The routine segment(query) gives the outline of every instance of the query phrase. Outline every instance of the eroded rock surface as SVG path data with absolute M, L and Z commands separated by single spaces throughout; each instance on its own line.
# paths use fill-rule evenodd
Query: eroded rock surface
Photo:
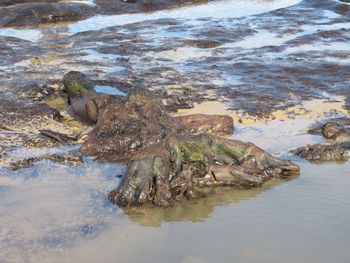
M 345 161 L 350 160 L 350 119 L 346 118 L 341 118 L 326 123 L 320 127 L 317 127 L 310 130 L 310 133 L 315 134 L 322 136 L 327 139 L 326 144 L 320 144 L 310 145 L 296 149 L 294 152 L 301 157 L 311 161 L 319 161 L 323 162 L 330 161 L 337 161 L 341 162 Z
M 291 162 L 278 159 L 267 153 L 253 144 L 219 138 L 208 134 L 232 134 L 233 128 L 233 119 L 229 116 L 199 114 L 173 117 L 167 113 L 163 104 L 155 95 L 148 90 L 137 88 L 131 90 L 127 98 L 111 99 L 108 104 L 101 104 L 95 103 L 102 95 L 95 93 L 92 86 L 83 74 L 79 72 L 70 72 L 62 79 L 73 109 L 76 114 L 92 121 L 96 118 L 97 122 L 95 127 L 89 134 L 87 142 L 80 147 L 83 153 L 96 156 L 97 158 L 118 161 L 129 161 L 127 172 L 118 188 L 109 195 L 110 200 L 120 206 L 137 206 L 149 203 L 159 206 L 170 206 L 178 197 L 195 198 L 201 195 L 195 188 L 201 187 L 228 186 L 245 189 L 260 186 L 269 179 L 287 176 L 299 171 L 299 167 Z M 89 106 L 93 103 L 94 107 Z
M 140 149 L 161 142 L 170 134 L 208 133 L 219 134 L 232 134 L 233 130 L 233 120 L 230 116 L 214 115 L 205 115 L 199 114 L 173 117 L 167 112 L 165 107 L 162 102 L 158 99 L 156 94 L 142 88 L 135 88 L 131 90 L 126 98 L 124 97 L 101 94 L 95 92 L 91 83 L 82 73 L 73 71 L 66 74 L 63 79 L 63 83 L 69 96 L 70 103 L 74 112 L 81 118 L 96 124 L 93 130 L 89 133 L 87 142 L 82 145 L 81 150 L 85 154 L 93 155 L 100 159 L 104 159 L 116 161 L 125 161 L 132 157 L 132 155 Z
M 55 162 L 76 163 L 73 159 L 78 158 L 75 153 L 61 151 L 62 155 L 60 158 L 60 153 L 53 154 L 48 154 L 43 150 L 41 155 L 37 155 L 21 157 L 12 152 L 19 148 L 32 150 L 34 148 L 39 149 L 45 149 L 79 143 L 81 135 L 79 129 L 70 125 L 63 120 L 64 118 L 57 109 L 53 108 L 41 101 L 43 96 L 45 97 L 50 92 L 48 88 L 38 86 L 37 89 L 31 88 L 27 90 L 23 90 L 17 94 L 9 93 L 4 91 L 0 99 L 0 164 L 5 166 L 13 170 L 30 167 L 34 162 L 44 160 L 51 160 Z
M 220 139 L 206 135 L 191 136 L 187 135 L 179 136 L 173 135 L 168 137 L 161 143 L 143 149 L 134 155 L 128 165 L 127 173 L 117 189 L 110 193 L 109 199 L 113 202 L 122 207 L 143 205 L 149 203 L 159 206 L 169 206 L 176 200 L 182 197 L 190 199 L 202 196 L 198 188 L 218 186 L 229 186 L 234 188 L 245 189 L 261 186 L 266 181 L 272 178 L 278 178 L 288 176 L 299 171 L 299 167 L 291 162 L 277 159 L 251 143 L 245 143 L 240 141 Z

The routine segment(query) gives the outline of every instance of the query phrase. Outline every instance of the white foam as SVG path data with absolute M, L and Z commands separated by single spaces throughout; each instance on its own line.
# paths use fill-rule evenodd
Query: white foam
M 91 6 L 96 6 L 96 3 L 92 0 L 72 0 L 74 1 L 70 1 L 68 2 L 75 3 L 80 3 L 85 4 Z
M 41 31 L 33 29 L 19 29 L 7 28 L 3 28 L 1 29 L 0 30 L 0 36 L 14 37 L 29 41 L 34 42 L 38 40 L 42 37 L 42 35 Z
M 112 95 L 123 96 L 127 96 L 127 94 L 115 87 L 109 86 L 96 85 L 94 88 L 96 92 L 101 93 Z
M 91 49 L 87 49 L 83 51 L 87 53 L 87 55 L 83 57 L 85 59 L 89 61 L 95 62 L 96 61 L 110 60 L 113 61 L 121 57 L 120 56 L 120 55 L 113 54 L 109 54 L 101 53 L 95 50 Z
M 222 47 L 227 48 L 243 48 L 247 49 L 254 48 L 260 48 L 266 46 L 278 46 L 286 42 L 287 41 L 295 38 L 295 35 L 287 34 L 289 35 L 281 36 L 281 37 L 273 33 L 266 30 L 261 30 L 255 34 L 244 39 L 236 42 L 223 45 Z
M 301 45 L 294 47 L 290 47 L 286 48 L 285 52 L 288 53 L 302 52 L 317 51 L 323 52 L 326 51 L 346 51 L 350 52 L 350 46 L 348 43 L 338 42 L 334 42 L 332 43 L 327 43 L 311 44 L 307 44 Z
M 254 0 L 247 1 L 239 0 L 228 0 L 226 1 L 213 1 L 206 4 L 168 10 L 164 10 L 150 13 L 129 14 L 105 16 L 97 16 L 81 21 L 75 23 L 69 26 L 69 33 L 72 34 L 92 30 L 99 30 L 107 27 L 124 25 L 148 20 L 169 18 L 184 19 L 194 19 L 210 17 L 211 18 L 226 18 L 241 17 L 263 13 L 297 4 L 302 0 L 276 0 L 272 1 Z

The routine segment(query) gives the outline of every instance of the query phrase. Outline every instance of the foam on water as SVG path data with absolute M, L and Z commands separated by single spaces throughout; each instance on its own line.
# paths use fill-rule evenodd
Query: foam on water
M 0 36 L 14 37 L 33 42 L 39 40 L 42 36 L 42 34 L 40 30 L 32 29 L 23 29 L 5 28 L 1 28 L 0 31 Z
M 273 46 L 271 45 L 277 46 L 282 44 L 289 40 L 294 39 L 296 35 L 289 35 L 282 37 L 280 37 L 274 33 L 270 32 L 266 30 L 259 30 L 257 33 L 251 36 L 247 37 L 243 40 L 237 42 L 226 44 L 221 47 L 226 48 L 238 48 L 253 49 L 262 47 L 267 46 Z
M 94 0 L 74 0 L 72 1 L 68 1 L 66 2 L 74 3 L 78 3 L 85 4 L 91 6 L 96 6 L 96 2 L 95 4 Z
M 115 54 L 109 54 L 101 53 L 95 50 L 91 49 L 87 49 L 83 51 L 87 53 L 87 55 L 83 56 L 83 59 L 90 61 L 96 61 L 111 60 L 115 60 L 119 58 L 120 58 L 120 56 Z
M 113 26 L 119 26 L 132 23 L 140 22 L 148 20 L 168 18 L 185 19 L 194 19 L 211 17 L 212 18 L 224 18 L 241 17 L 263 13 L 293 5 L 294 5 L 302 1 L 300 0 L 276 0 L 272 1 L 254 0 L 246 1 L 240 0 L 236 1 L 230 0 L 225 1 L 213 1 L 206 4 L 192 6 L 169 10 L 165 10 L 149 13 L 129 14 L 105 16 L 96 16 L 73 24 L 69 26 L 69 34 L 75 34 L 81 32 L 92 30 L 98 30 Z
M 96 92 L 101 93 L 112 95 L 123 96 L 127 96 L 127 94 L 115 87 L 110 86 L 96 85 L 94 88 Z

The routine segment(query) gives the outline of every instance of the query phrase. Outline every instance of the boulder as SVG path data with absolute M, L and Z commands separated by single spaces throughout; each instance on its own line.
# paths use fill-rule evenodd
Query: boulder
M 276 158 L 251 143 L 247 143 L 240 141 L 223 139 L 206 135 L 171 135 L 162 142 L 143 149 L 132 157 L 127 166 L 127 172 L 117 189 L 113 190 L 109 195 L 109 200 L 121 207 L 138 206 L 149 204 L 163 207 L 171 205 L 177 200 L 182 198 L 189 199 L 200 197 L 202 192 L 197 189 L 205 187 L 228 186 L 233 188 L 246 189 L 260 186 L 269 179 L 287 177 L 299 172 L 299 167 L 291 162 Z
M 332 161 L 344 162 L 345 161 L 350 160 L 350 129 L 348 125 L 350 123 L 349 119 L 341 118 L 330 121 L 326 123 L 320 127 L 312 128 L 310 131 L 310 133 L 322 136 L 328 141 L 324 144 L 308 145 L 304 147 L 301 147 L 293 151 L 297 155 L 308 160 L 313 161 L 327 162 Z

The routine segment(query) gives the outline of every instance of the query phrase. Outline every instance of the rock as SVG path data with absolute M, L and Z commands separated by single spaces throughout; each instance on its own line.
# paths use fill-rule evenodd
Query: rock
M 9 6 L 17 4 L 29 3 L 34 2 L 48 2 L 46 3 L 53 2 L 59 2 L 59 0 L 1 0 L 0 2 L 0 6 Z
M 221 139 L 207 135 L 185 135 L 179 136 L 171 135 L 162 142 L 143 149 L 134 155 L 128 164 L 126 174 L 118 187 L 109 194 L 109 199 L 120 207 L 139 206 L 150 203 L 159 206 L 169 206 L 178 199 L 184 197 L 188 199 L 196 198 L 201 195 L 197 188 L 203 187 L 224 186 L 230 186 L 234 188 L 247 189 L 260 186 L 266 181 L 272 178 L 279 178 L 298 173 L 299 167 L 291 162 L 277 159 L 251 143 Z
M 233 128 L 233 120 L 230 116 L 214 115 L 205 115 L 199 114 L 173 117 L 167 113 L 167 111 L 161 100 L 153 93 L 145 89 L 139 88 L 133 88 L 127 97 L 120 97 L 111 95 L 97 94 L 94 90 L 93 85 L 82 73 L 73 71 L 66 74 L 63 79 L 65 89 L 69 96 L 69 100 L 73 110 L 80 117 L 91 122 L 96 122 L 94 129 L 89 133 L 87 142 L 82 145 L 81 150 L 85 154 L 92 155 L 100 159 L 114 161 L 126 161 L 130 159 L 135 152 L 142 148 L 161 142 L 170 134 L 202 133 L 223 134 L 232 134 Z
M 19 98 L 13 97 L 15 96 L 9 97 L 3 96 L 0 100 L 0 127 L 6 130 L 18 131 L 22 131 L 30 133 L 40 133 L 38 129 L 43 129 L 47 128 L 50 124 L 54 123 L 58 123 L 62 117 L 58 111 L 54 109 L 43 103 L 36 103 Z
M 70 21 L 75 21 L 92 16 L 94 8 L 84 4 L 72 3 L 56 3 L 34 2 L 26 2 L 28 3 L 17 4 L 4 7 L 0 9 L 0 25 L 6 27 L 12 27 L 31 26 L 46 23 Z
M 342 162 L 345 161 L 350 160 L 350 142 L 347 142 L 343 143 L 338 143 L 327 145 L 318 144 L 299 148 L 293 152 L 295 153 L 295 154 L 310 161 L 319 161 L 323 162 L 336 161 Z
M 326 144 L 318 144 L 301 147 L 293 151 L 297 155 L 308 160 L 313 161 L 319 161 L 323 162 L 336 161 L 342 162 L 345 161 L 350 160 L 350 129 L 347 125 L 350 123 L 348 119 L 341 118 L 343 119 L 336 119 L 330 122 L 325 123 L 321 128 L 314 128 L 310 130 L 310 133 L 318 135 L 321 135 L 328 140 Z
M 87 79 L 85 75 L 80 72 L 74 71 L 70 71 L 64 76 L 62 80 L 65 90 L 68 94 L 69 98 L 69 103 L 75 113 L 82 119 L 88 122 L 92 123 L 96 123 L 99 112 L 100 109 L 107 105 L 111 103 L 112 100 L 116 98 L 115 96 L 110 96 L 102 94 L 97 94 L 94 90 L 92 83 Z
M 67 153 L 57 154 L 52 154 L 29 158 L 13 162 L 11 162 L 8 166 L 9 169 L 13 171 L 32 167 L 35 162 L 46 160 L 53 161 L 51 162 L 57 163 L 73 165 L 79 165 L 83 163 L 84 163 L 83 159 L 81 155 L 75 152 L 71 152 Z
M 181 125 L 181 130 L 185 132 L 192 133 L 204 133 L 227 134 L 232 134 L 234 125 L 233 120 L 230 116 L 224 115 L 212 115 L 196 114 L 192 114 L 194 115 L 189 115 L 177 116 L 173 118 Z
M 329 122 L 325 124 L 322 129 L 322 134 L 325 138 L 330 139 L 336 139 L 337 136 L 345 132 L 345 128 L 344 128 L 340 125 L 336 123 L 330 122 Z
M 100 12 L 111 14 L 129 13 L 144 12 L 149 12 L 166 9 L 167 8 L 174 8 L 186 5 L 202 3 L 208 2 L 208 0 L 154 0 L 150 1 L 142 0 L 118 0 L 114 1 L 108 0 L 95 0 L 96 5 L 100 8 Z
M 30 99 L 33 101 L 42 101 L 48 98 L 53 93 L 53 89 L 47 85 L 42 85 L 34 83 L 30 83 L 32 84 L 26 85 L 26 87 L 21 89 L 22 91 L 18 94 L 22 97 Z
M 40 0 L 33 1 L 27 0 L 5 0 L 0 2 L 0 26 L 7 27 L 11 27 L 34 26 L 45 23 L 68 22 L 76 21 L 88 18 L 94 15 L 106 15 L 130 13 L 147 12 L 160 10 L 168 8 L 172 8 L 190 4 L 203 3 L 207 2 L 207 0 L 202 0 L 198 1 L 194 0 L 159 0 L 145 1 L 131 0 L 123 1 L 117 0 L 113 1 L 109 0 L 94 0 L 94 6 L 76 2 L 67 2 L 55 0 L 50 0 L 46 1 Z
M 239 141 L 226 140 L 208 134 L 233 134 L 233 119 L 229 116 L 199 114 L 173 117 L 167 113 L 166 108 L 156 94 L 142 88 L 133 88 L 127 97 L 121 97 L 117 99 L 105 99 L 105 103 L 95 103 L 99 95 L 93 92 L 93 87 L 83 74 L 76 72 L 70 72 L 62 79 L 74 111 L 81 117 L 90 118 L 87 102 L 93 99 L 95 107 L 94 111 L 97 121 L 96 125 L 89 134 L 87 140 L 80 149 L 82 153 L 94 156 L 99 159 L 122 162 L 128 162 L 128 169 L 119 187 L 108 196 L 111 201 L 122 207 L 133 206 L 138 206 L 150 203 L 159 206 L 169 206 L 179 198 L 196 198 L 202 195 L 197 189 L 203 187 L 226 186 L 245 189 L 260 186 L 269 179 L 288 176 L 299 171 L 299 167 L 291 162 L 278 159 L 267 153 L 253 144 Z

